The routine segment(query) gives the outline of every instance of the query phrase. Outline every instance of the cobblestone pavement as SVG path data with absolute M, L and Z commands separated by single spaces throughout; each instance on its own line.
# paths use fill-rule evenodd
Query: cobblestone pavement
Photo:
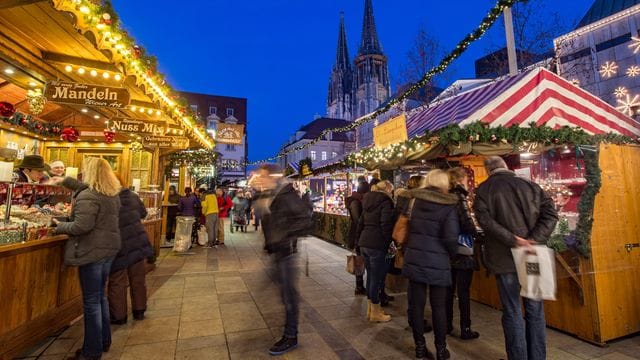
M 225 246 L 209 249 L 196 247 L 187 255 L 175 255 L 168 249 L 163 249 L 156 269 L 148 274 L 149 300 L 145 321 L 134 321 L 131 316 L 128 324 L 113 327 L 113 345 L 102 359 L 269 359 L 267 348 L 281 336 L 284 322 L 284 311 L 273 276 L 270 259 L 262 250 L 262 239 L 258 232 L 252 232 L 227 234 Z M 287 359 L 414 359 L 412 337 L 406 327 L 406 294 L 397 294 L 393 305 L 385 309 L 394 317 L 390 323 L 372 324 L 365 320 L 366 298 L 354 295 L 354 278 L 344 271 L 346 250 L 315 238 L 307 238 L 300 241 L 299 250 L 301 306 L 299 347 L 280 357 Z M 478 340 L 462 341 L 453 335 L 447 339 L 453 359 L 505 359 L 499 312 L 482 304 L 472 303 L 473 328 L 482 334 Z M 617 341 L 605 348 L 597 347 L 548 328 L 548 358 L 565 360 L 590 359 L 640 359 L 640 336 Z M 64 359 L 82 345 L 82 321 L 80 320 L 55 337 L 50 337 L 24 355 L 30 359 Z M 427 344 L 433 352 L 433 336 L 428 333 Z

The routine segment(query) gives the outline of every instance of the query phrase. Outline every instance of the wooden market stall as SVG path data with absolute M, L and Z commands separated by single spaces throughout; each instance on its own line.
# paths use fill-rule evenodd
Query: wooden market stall
M 539 68 L 497 81 L 440 101 L 409 116 L 406 125 L 410 140 L 382 149 L 371 148 L 351 155 L 349 160 L 364 163 L 366 168 L 391 170 L 432 167 L 465 166 L 473 177 L 473 187 L 478 185 L 488 177 L 483 168 L 484 157 L 492 155 L 503 156 L 518 175 L 539 183 L 555 200 L 561 219 L 549 244 L 556 249 L 558 289 L 557 300 L 545 302 L 546 321 L 549 326 L 565 331 L 587 341 L 599 344 L 640 331 L 640 288 L 633 285 L 640 274 L 640 253 L 637 236 L 640 225 L 640 148 L 637 144 L 640 123 L 594 96 L 545 69 Z M 494 277 L 482 270 L 475 273 L 472 288 L 472 299 L 499 309 L 500 302 Z
M 69 175 L 81 174 L 83 161 L 87 157 L 102 157 L 122 176 L 125 185 L 137 188 L 150 216 L 143 222 L 157 253 L 162 230 L 161 209 L 165 159 L 172 153 L 182 149 L 197 148 L 212 149 L 213 141 L 197 124 L 186 103 L 179 99 L 156 69 L 156 61 L 121 28 L 112 9 L 90 0 L 54 0 L 50 1 L 16 1 L 0 2 L 0 161 L 17 162 L 25 155 L 35 154 L 43 156 L 46 162 L 63 161 Z M 49 237 L 44 220 L 40 223 L 32 222 L 21 230 L 12 223 L 0 226 L 0 317 L 0 359 L 7 359 L 17 356 L 24 350 L 63 327 L 82 314 L 82 305 L 76 269 L 62 267 L 62 252 L 66 237 Z M 18 198 L 7 199 L 7 183 L 0 182 L 0 198 L 15 204 L 11 215 L 34 214 L 45 220 L 46 214 L 24 199 L 25 195 L 33 196 L 58 194 L 57 188 L 40 185 L 16 185 Z M 66 211 L 69 207 L 48 205 L 46 211 Z

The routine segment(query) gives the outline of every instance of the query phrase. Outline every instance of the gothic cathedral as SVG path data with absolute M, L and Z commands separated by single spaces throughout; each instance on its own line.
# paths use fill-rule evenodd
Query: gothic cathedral
M 329 83 L 327 110 L 327 117 L 341 119 L 352 121 L 373 111 L 388 99 L 390 95 L 390 85 L 388 71 L 387 59 L 378 40 L 373 12 L 372 0 L 365 0 L 365 6 L 362 33 L 359 50 L 352 66 L 349 56 L 343 15 L 341 14 L 338 39 L 336 62 L 333 66 Z

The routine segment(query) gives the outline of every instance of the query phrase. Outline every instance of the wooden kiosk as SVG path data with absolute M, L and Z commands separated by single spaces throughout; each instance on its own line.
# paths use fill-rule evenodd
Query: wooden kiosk
M 189 148 L 213 148 L 213 140 L 200 129 L 185 102 L 181 101 L 156 70 L 156 59 L 150 56 L 118 25 L 112 9 L 100 6 L 96 0 L 53 0 L 49 1 L 7 1 L 0 3 L 0 150 L 7 148 L 18 155 L 39 154 L 48 162 L 60 160 L 77 175 L 86 156 L 100 157 L 108 161 L 122 176 L 126 186 L 138 185 L 142 191 L 151 184 L 162 185 L 165 157 L 173 152 Z M 76 269 L 63 267 L 64 236 L 44 237 L 33 240 L 0 245 L 0 359 L 10 359 L 67 325 L 82 314 L 82 303 Z M 158 253 L 162 221 L 157 218 L 144 223 Z

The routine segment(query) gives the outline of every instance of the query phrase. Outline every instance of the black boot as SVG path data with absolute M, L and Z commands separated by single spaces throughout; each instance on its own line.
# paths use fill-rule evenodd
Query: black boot
M 437 350 L 436 356 L 436 360 L 445 360 L 450 358 L 450 354 L 447 348 L 446 349 L 446 345 L 442 346 L 436 346 Z
M 133 316 L 135 320 L 144 320 L 144 316 L 145 310 L 133 310 Z
M 447 330 L 446 334 L 449 335 L 451 335 L 453 331 L 453 326 L 452 324 L 448 324 L 447 326 Z
M 363 276 L 356 276 L 356 282 L 355 295 L 366 295 L 366 289 L 364 286 L 364 281 Z
M 425 318 L 424 323 L 424 333 L 428 333 L 433 331 L 433 327 L 429 324 L 427 320 Z
M 472 329 L 468 327 L 462 329 L 460 338 L 463 340 L 477 339 L 480 336 L 478 332 L 471 330 Z
M 395 297 L 387 294 L 386 293 L 384 289 L 381 292 L 381 299 L 386 299 L 387 302 L 394 301 L 395 299 Z
M 290 338 L 283 336 L 280 340 L 273 345 L 269 350 L 269 355 L 280 355 L 285 353 L 288 351 L 293 349 L 297 347 L 297 338 Z
M 111 319 L 110 322 L 111 324 L 116 325 L 123 325 L 127 323 L 127 318 L 126 315 L 124 319 Z
M 430 353 L 426 347 L 425 337 L 421 334 L 417 334 L 414 330 L 413 334 L 415 345 L 415 354 L 417 359 L 433 359 L 433 355 Z

